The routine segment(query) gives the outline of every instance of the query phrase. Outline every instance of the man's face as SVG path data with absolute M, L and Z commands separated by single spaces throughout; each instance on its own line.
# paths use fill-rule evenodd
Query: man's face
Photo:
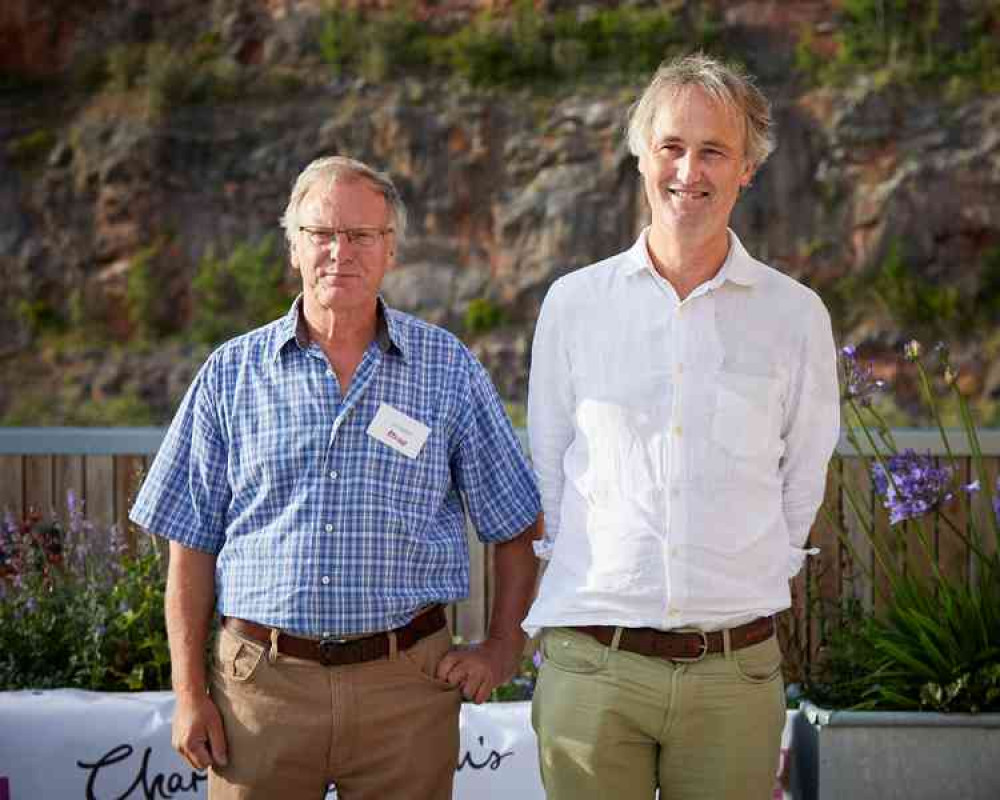
M 373 307 L 384 275 L 394 263 L 395 238 L 393 233 L 383 231 L 391 226 L 389 209 L 384 197 L 365 179 L 339 179 L 333 184 L 319 183 L 313 186 L 300 205 L 297 223 L 311 232 L 295 231 L 291 252 L 292 266 L 301 272 L 306 300 L 330 311 L 360 310 Z M 332 231 L 341 231 L 332 237 Z
M 654 235 L 688 238 L 693 234 L 700 239 L 724 234 L 741 187 L 746 186 L 752 177 L 752 169 L 745 157 L 745 133 L 742 119 L 733 111 L 719 104 L 699 88 L 691 87 L 664 94 L 654 122 L 653 133 L 648 152 L 640 158 L 639 167 L 652 213 Z

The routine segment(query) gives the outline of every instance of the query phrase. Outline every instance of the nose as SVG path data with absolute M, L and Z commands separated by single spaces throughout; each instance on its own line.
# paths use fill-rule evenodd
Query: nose
M 698 177 L 700 170 L 700 166 L 696 154 L 689 151 L 675 161 L 676 174 L 679 180 L 685 184 L 693 183 Z
M 336 260 L 341 250 L 350 243 L 345 232 L 337 232 L 331 239 L 328 248 L 329 257 L 331 261 Z

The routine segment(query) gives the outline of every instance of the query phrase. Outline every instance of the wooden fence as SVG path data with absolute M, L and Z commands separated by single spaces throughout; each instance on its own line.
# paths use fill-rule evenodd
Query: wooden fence
M 165 431 L 158 428 L 132 429 L 0 428 L 0 506 L 20 515 L 31 507 L 46 514 L 53 508 L 65 512 L 67 490 L 85 499 L 87 516 L 101 532 L 114 523 L 125 526 L 128 508 L 137 488 L 139 477 L 152 459 Z M 793 581 L 794 610 L 785 615 L 781 625 L 790 675 L 794 676 L 814 657 L 822 640 L 823 608 L 850 594 L 870 608 L 880 606 L 877 585 L 885 580 L 840 488 L 845 482 L 854 487 L 869 514 L 878 506 L 870 487 L 869 460 L 855 455 L 852 448 L 842 441 L 831 467 L 826 500 L 810 536 L 811 545 L 821 549 L 821 555 L 808 560 L 806 569 Z M 931 520 L 934 554 L 941 569 L 951 575 L 969 577 L 971 561 L 968 549 L 948 528 L 952 523 L 967 531 L 977 519 L 984 530 L 991 510 L 985 491 L 971 498 L 961 497 L 944 512 L 950 521 L 937 514 Z M 469 536 L 471 554 L 471 597 L 448 610 L 454 633 L 470 641 L 484 636 L 493 594 L 491 548 L 480 544 L 471 530 Z M 935 431 L 896 431 L 897 445 L 945 459 L 939 433 Z M 916 557 L 912 532 L 901 526 L 891 531 L 895 557 L 914 564 L 914 569 L 926 569 L 925 560 Z M 981 435 L 990 486 L 994 485 L 1000 468 L 1000 430 L 990 430 Z M 962 484 L 975 479 L 967 442 L 957 430 L 949 433 Z M 873 571 L 875 582 L 868 580 L 848 547 L 839 540 L 833 519 L 846 525 L 858 555 Z M 888 528 L 884 515 L 872 514 L 878 525 Z M 988 536 L 988 548 L 996 546 Z

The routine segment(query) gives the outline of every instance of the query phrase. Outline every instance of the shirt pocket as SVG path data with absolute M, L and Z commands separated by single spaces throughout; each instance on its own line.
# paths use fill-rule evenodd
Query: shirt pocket
M 716 405 L 712 428 L 712 439 L 720 448 L 737 457 L 750 458 L 760 455 L 777 444 L 780 394 L 779 380 L 770 377 L 724 372 L 719 374 L 716 390 Z

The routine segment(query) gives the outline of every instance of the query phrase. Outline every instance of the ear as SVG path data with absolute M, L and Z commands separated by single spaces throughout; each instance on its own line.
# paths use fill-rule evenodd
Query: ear
M 740 187 L 743 189 L 747 188 L 750 184 L 756 172 L 756 166 L 748 160 L 745 160 L 743 170 L 740 179 Z

